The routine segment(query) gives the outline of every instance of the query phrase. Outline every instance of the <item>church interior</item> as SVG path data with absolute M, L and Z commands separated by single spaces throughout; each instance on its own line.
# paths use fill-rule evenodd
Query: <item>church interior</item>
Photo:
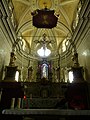
M 6 119 L 15 120 L 76 120 L 83 119 L 89 120 L 90 118 L 90 62 L 89 64 L 90 56 L 90 0 L 0 0 L 0 120 L 8 120 Z

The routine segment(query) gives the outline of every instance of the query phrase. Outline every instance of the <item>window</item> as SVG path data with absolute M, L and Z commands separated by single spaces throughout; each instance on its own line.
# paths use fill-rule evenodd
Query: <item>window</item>
M 44 63 L 44 65 L 43 63 L 41 69 L 42 67 L 41 71 L 42 69 L 42 78 L 47 78 L 48 80 L 48 65 Z

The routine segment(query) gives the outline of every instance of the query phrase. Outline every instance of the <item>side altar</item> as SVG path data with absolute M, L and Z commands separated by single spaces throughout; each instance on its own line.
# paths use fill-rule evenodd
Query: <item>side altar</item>
M 5 71 L 5 76 L 4 81 L 3 79 L 0 83 L 0 109 L 2 109 L 9 108 L 10 110 L 12 99 L 13 97 L 15 100 L 15 106 L 17 106 L 18 98 L 23 98 L 24 94 L 23 88 L 21 84 L 21 83 L 18 82 L 19 73 L 18 68 L 19 67 L 15 65 L 16 57 L 15 53 L 13 52 L 11 52 L 10 57 L 10 61 L 8 66 L 6 66 Z

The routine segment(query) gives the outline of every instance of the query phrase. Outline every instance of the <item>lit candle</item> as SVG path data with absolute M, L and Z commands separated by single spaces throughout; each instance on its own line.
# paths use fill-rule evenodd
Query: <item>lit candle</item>
M 1 102 L 2 91 L 0 91 L 0 100 Z
M 20 108 L 21 102 L 21 98 L 18 98 L 17 107 L 18 108 Z
M 12 98 L 11 103 L 11 109 L 14 108 L 15 100 L 15 98 Z

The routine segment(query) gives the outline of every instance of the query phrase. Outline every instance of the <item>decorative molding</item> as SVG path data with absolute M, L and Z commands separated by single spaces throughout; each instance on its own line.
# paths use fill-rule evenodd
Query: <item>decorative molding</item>
M 86 10 L 89 4 L 90 0 L 85 0 L 82 6 L 81 11 L 79 17 L 82 18 L 85 13 Z
M 0 20 L 2 17 L 2 13 L 0 9 Z
M 7 30 L 8 36 L 10 37 L 9 41 L 10 39 L 12 43 L 16 40 L 16 36 L 14 28 L 12 24 L 10 16 L 11 16 L 11 15 L 8 4 L 6 0 L 2 0 L 1 4 L 0 5 L 1 5 L 2 19 L 3 23 L 5 27 L 5 30 Z
M 74 32 L 73 33 L 71 42 L 72 40 L 73 43 L 73 45 L 74 43 L 77 49 L 81 43 L 86 37 L 87 36 L 89 31 L 90 31 L 90 7 L 89 0 L 86 0 L 88 1 L 84 1 L 86 2 L 84 3 L 80 12 L 78 25 L 77 26 Z M 66 58 L 72 54 L 73 46 L 70 44 L 68 47 L 67 51 L 61 54 L 61 61 L 65 59 L 65 55 L 66 57 Z
M 88 27 L 90 27 L 86 25 L 88 24 L 88 21 L 89 23 L 88 18 L 90 10 L 89 0 L 88 0 L 86 1 L 85 1 L 82 7 L 80 12 L 78 26 L 77 25 L 76 29 L 73 34 L 72 40 L 76 45 L 77 47 L 78 42 L 81 41 L 81 37 L 82 37 L 85 30 L 86 28 L 87 30 L 86 26 Z

